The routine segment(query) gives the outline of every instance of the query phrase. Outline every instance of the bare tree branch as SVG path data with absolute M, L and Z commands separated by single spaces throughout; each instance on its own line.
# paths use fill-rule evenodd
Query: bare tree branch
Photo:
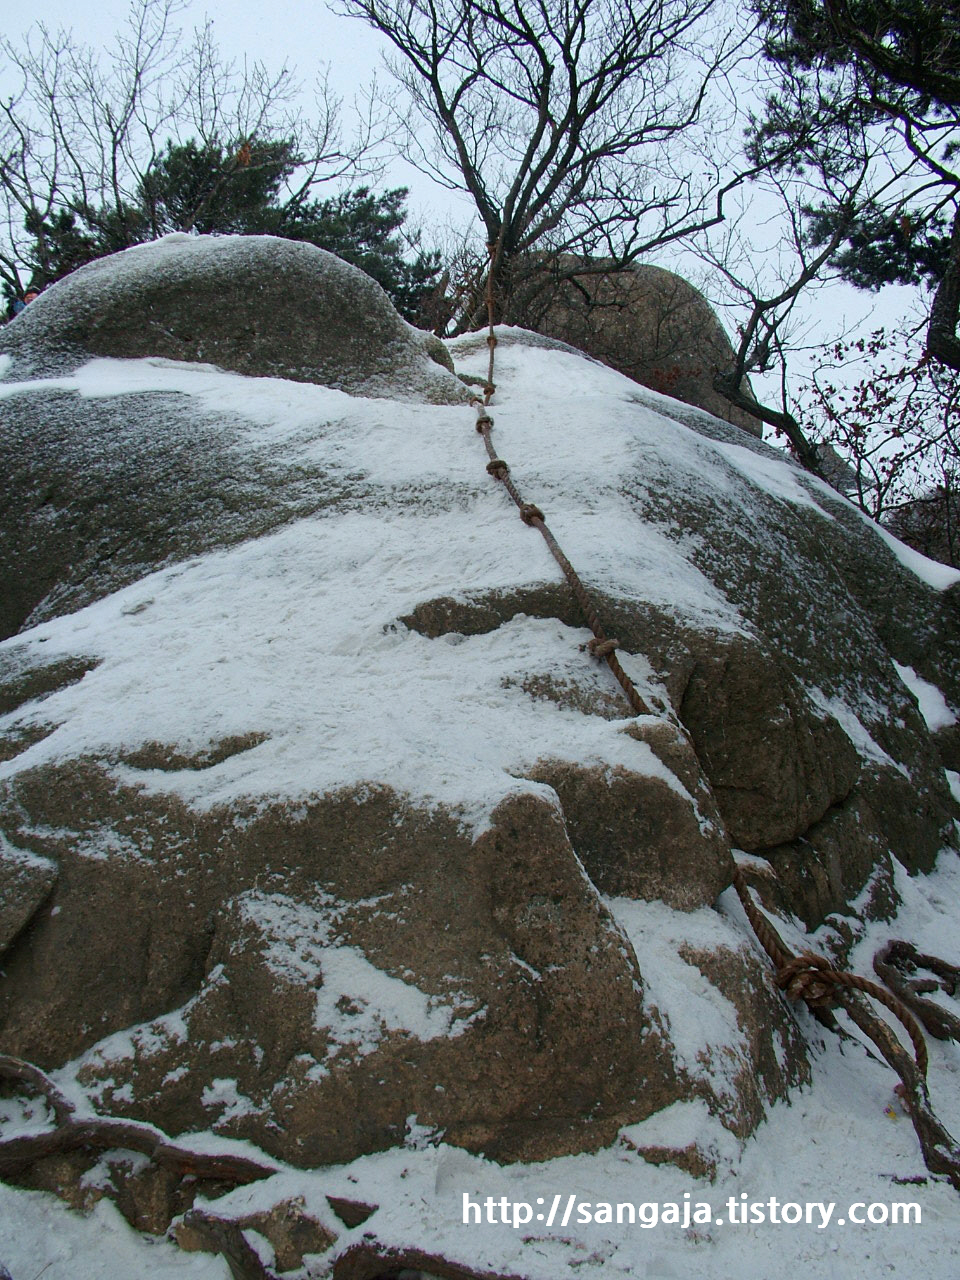
M 176 23 L 185 7 L 180 0 L 132 0 L 126 23 L 109 49 L 96 52 L 38 22 L 23 43 L 0 39 L 0 54 L 17 80 L 17 90 L 0 103 L 0 276 L 10 292 L 21 293 L 32 271 L 48 275 L 43 236 L 37 230 L 58 216 L 79 212 L 90 225 L 110 226 L 119 248 L 137 238 L 127 225 L 130 207 L 137 204 L 168 147 L 193 141 L 204 147 L 231 150 L 260 138 L 282 140 L 297 163 L 288 195 L 292 202 L 302 201 L 313 185 L 359 171 L 362 159 L 370 154 L 378 121 L 369 109 L 349 145 L 342 140 L 341 108 L 323 75 L 317 81 L 313 112 L 303 112 L 301 88 L 287 65 L 272 73 L 259 61 L 230 62 L 217 50 L 210 22 L 186 38 Z M 158 234 L 154 210 L 151 233 Z
M 490 245 L 499 319 L 509 319 L 518 282 L 564 255 L 576 258 L 585 268 L 600 249 L 610 265 L 625 266 L 646 252 L 723 218 L 723 195 L 744 178 L 718 178 L 731 157 L 724 154 L 724 131 L 705 115 L 723 110 L 720 89 L 748 46 L 750 31 L 724 27 L 716 0 L 539 0 L 534 4 L 509 0 L 340 0 L 340 11 L 363 19 L 385 37 L 395 51 L 388 65 L 406 93 L 407 112 L 400 114 L 409 156 L 434 177 L 472 197 Z M 476 318 L 469 308 L 459 319 L 465 328 Z

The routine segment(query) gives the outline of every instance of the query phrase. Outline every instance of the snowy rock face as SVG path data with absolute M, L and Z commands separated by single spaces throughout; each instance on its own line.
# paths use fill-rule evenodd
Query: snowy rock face
M 0 333 L 0 359 L 8 379 L 31 378 L 31 394 L 5 401 L 0 439 L 0 472 L 8 478 L 4 539 L 0 555 L 0 638 L 18 630 L 42 600 L 48 612 L 77 607 L 167 561 L 257 535 L 333 497 L 313 473 L 305 490 L 296 470 L 274 467 L 269 449 L 258 449 L 255 457 L 235 449 L 231 418 L 215 411 L 185 415 L 173 384 L 169 395 L 139 395 L 143 374 L 104 399 L 83 370 L 92 355 L 208 362 L 236 373 L 322 384 L 354 394 L 418 402 L 463 403 L 468 396 L 442 343 L 403 322 L 380 287 L 365 274 L 314 246 L 268 237 L 170 237 L 89 264 L 49 289 Z M 288 384 L 280 398 L 297 394 Z
M 0 388 L 4 429 L 21 462 L 2 531 L 8 550 L 29 565 L 0 655 L 0 945 L 0 1022 L 5 1050 L 36 1061 L 105 1111 L 146 1118 L 173 1132 L 214 1129 L 304 1165 L 340 1161 L 401 1142 L 412 1125 L 500 1159 L 538 1159 L 608 1143 L 672 1103 L 695 1099 L 741 1139 L 807 1071 L 799 1029 L 771 983 L 730 889 L 733 849 L 742 850 L 783 930 L 820 927 L 819 944 L 842 956 L 864 923 L 895 905 L 894 860 L 919 873 L 955 838 L 958 810 L 937 748 L 960 708 L 959 576 L 885 540 L 838 496 L 742 432 L 521 331 L 503 331 L 497 353 L 496 444 L 595 594 L 606 627 L 654 715 L 632 717 L 610 675 L 581 651 L 588 636 L 547 549 L 487 473 L 470 406 L 403 402 L 155 358 L 99 359 L 32 381 L 10 366 Z M 484 336 L 450 344 L 458 370 L 483 374 Z M 672 1153 L 704 1169 L 702 1152 Z M 655 1158 L 671 1157 L 659 1130 Z

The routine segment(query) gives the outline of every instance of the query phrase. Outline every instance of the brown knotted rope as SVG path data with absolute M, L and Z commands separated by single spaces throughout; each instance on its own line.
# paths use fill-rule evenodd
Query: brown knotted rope
M 901 1021 L 910 1036 L 920 1074 L 925 1077 L 929 1058 L 921 1027 L 905 1003 L 875 982 L 835 968 L 828 960 L 809 951 L 798 956 L 791 952 L 753 901 L 740 867 L 734 867 L 733 883 L 756 936 L 776 968 L 776 984 L 793 1001 L 801 999 L 812 1009 L 835 1006 L 839 988 L 861 991 L 879 1001 Z M 494 323 L 493 265 L 496 247 L 492 245 L 486 291 L 489 358 L 487 379 L 483 399 L 474 399 L 477 410 L 476 429 L 481 436 L 489 457 L 487 472 L 503 485 L 518 509 L 524 523 L 539 530 L 563 572 L 595 637 L 586 646 L 591 655 L 607 662 L 636 714 L 649 714 L 649 710 L 616 657 L 618 641 L 606 635 L 590 595 L 546 523 L 540 507 L 525 501 L 511 478 L 509 465 L 498 455 L 490 438 L 494 422 L 488 408 L 495 390 L 494 377 L 496 339 Z
M 812 1009 L 826 1009 L 836 1004 L 840 989 L 858 990 L 878 1000 L 902 1022 L 910 1037 L 921 1076 L 926 1076 L 929 1055 L 920 1025 L 903 1000 L 875 982 L 835 968 L 827 959 L 809 951 L 796 955 L 790 951 L 753 900 L 741 869 L 734 864 L 733 883 L 755 934 L 777 970 L 776 984 L 793 1001 L 802 999 Z M 637 715 L 649 714 L 649 709 L 616 657 L 618 641 L 606 635 L 592 600 L 583 583 L 547 525 L 541 508 L 525 501 L 511 478 L 509 464 L 498 456 L 491 439 L 494 421 L 488 410 L 495 389 L 494 376 L 496 338 L 494 322 L 493 266 L 497 247 L 491 243 L 486 292 L 489 358 L 484 397 L 473 401 L 477 409 L 476 429 L 482 438 L 489 457 L 487 472 L 505 487 L 525 523 L 539 530 L 566 578 L 594 635 L 587 648 L 593 657 L 607 662 Z
M 594 637 L 587 647 L 592 656 L 607 663 L 636 715 L 649 715 L 650 710 L 617 658 L 618 641 L 607 636 L 592 599 L 578 574 L 546 523 L 544 515 L 539 506 L 525 501 L 511 478 L 509 464 L 498 456 L 491 439 L 494 422 L 487 409 L 495 391 L 494 374 L 496 339 L 494 320 L 493 266 L 496 250 L 496 245 L 489 245 L 490 265 L 486 289 L 488 324 L 487 342 L 489 350 L 488 371 L 483 397 L 472 400 L 477 410 L 476 429 L 482 438 L 489 457 L 487 472 L 501 483 L 515 504 L 524 523 L 538 529 L 567 580 Z
M 578 574 L 546 523 L 544 515 L 538 506 L 525 501 L 511 478 L 509 465 L 498 456 L 491 440 L 493 421 L 487 410 L 487 401 L 476 400 L 478 411 L 476 427 L 482 437 L 490 459 L 487 466 L 488 472 L 501 483 L 514 502 L 524 523 L 539 530 L 552 554 L 567 579 L 587 623 L 594 636 L 588 647 L 592 655 L 606 662 L 622 689 L 634 713 L 638 715 L 650 715 L 650 710 L 616 656 L 618 642 L 606 635 L 591 597 Z M 495 338 L 490 347 L 492 365 Z
M 803 1000 L 811 1009 L 835 1007 L 840 989 L 856 990 L 872 997 L 891 1011 L 903 1025 L 910 1037 L 919 1071 L 925 1078 L 928 1065 L 928 1051 L 921 1027 L 911 1011 L 901 999 L 876 982 L 836 968 L 824 957 L 808 951 L 796 955 L 788 949 L 776 931 L 754 902 L 741 867 L 735 865 L 733 883 L 745 912 L 758 939 L 777 971 L 775 983 L 792 1001 Z
M 819 987 L 830 986 L 832 1002 L 841 1007 L 858 1028 L 871 1040 L 889 1066 L 899 1075 L 901 1082 L 895 1090 L 906 1108 L 918 1139 L 926 1166 L 932 1173 L 945 1175 L 956 1189 L 960 1192 L 960 1145 L 945 1128 L 933 1110 L 926 1081 L 927 1053 L 921 1030 L 904 1004 L 877 984 L 850 974 L 840 973 L 821 957 L 794 957 L 770 922 L 754 903 L 741 867 L 734 868 L 733 884 L 758 939 L 774 965 L 789 995 L 790 985 L 806 972 L 812 972 L 811 979 L 799 981 L 799 998 L 813 997 L 810 1003 L 814 1014 L 825 1017 L 825 1002 L 817 997 L 827 994 Z M 880 1018 L 860 996 L 860 991 L 872 996 L 894 1012 L 909 1032 L 916 1056 L 916 1062 L 904 1049 L 887 1022 Z
M 488 320 L 488 369 L 486 383 L 484 387 L 484 404 L 488 404 L 495 391 L 494 374 L 495 348 L 497 344 L 494 322 L 494 269 L 497 246 L 494 242 L 488 246 L 489 260 L 486 287 L 486 301 Z
M 909 1111 L 928 1169 L 947 1176 L 960 1191 L 960 1147 L 944 1128 L 931 1108 L 925 1079 L 928 1065 L 927 1047 L 919 1023 L 901 998 L 872 981 L 835 968 L 827 959 L 807 951 L 798 956 L 787 947 L 768 918 L 756 907 L 741 868 L 734 863 L 732 881 L 750 924 L 776 970 L 776 984 L 792 1000 L 803 999 L 813 1012 L 824 1018 L 826 1009 L 839 1004 L 872 1041 L 903 1082 L 897 1090 Z M 616 657 L 619 641 L 606 636 L 589 593 L 550 530 L 539 507 L 525 501 L 512 480 L 508 463 L 498 456 L 490 438 L 494 420 L 487 410 L 495 391 L 494 374 L 496 344 L 493 282 L 496 245 L 489 245 L 490 259 L 486 290 L 489 360 L 483 398 L 471 401 L 477 408 L 476 426 L 489 456 L 487 472 L 506 489 L 525 523 L 539 530 L 570 585 L 594 637 L 586 647 L 593 657 L 607 662 L 636 714 L 647 715 L 650 711 Z M 868 994 L 892 1012 L 906 1028 L 915 1052 L 915 1065 L 887 1025 L 856 993 Z
M 919 1071 L 925 1078 L 928 1062 L 927 1048 L 919 1023 L 903 1001 L 875 982 L 835 968 L 828 960 L 811 952 L 796 955 L 786 947 L 773 927 L 754 903 L 741 870 L 735 865 L 733 883 L 755 934 L 777 970 L 776 984 L 792 1000 L 803 1000 L 811 1008 L 829 1008 L 837 1003 L 837 993 L 842 988 L 859 991 L 871 996 L 891 1011 L 903 1024 L 911 1039 Z M 493 420 L 488 410 L 493 391 L 494 355 L 496 343 L 493 322 L 492 270 L 488 278 L 487 299 L 489 328 L 488 343 L 490 353 L 487 384 L 483 400 L 474 400 L 477 410 L 476 429 L 481 436 L 489 456 L 487 472 L 502 484 L 517 507 L 523 522 L 540 531 L 571 587 L 594 637 L 586 647 L 593 657 L 607 662 L 637 715 L 649 714 L 649 710 L 616 657 L 617 641 L 606 635 L 592 600 L 576 571 L 551 532 L 539 507 L 525 501 L 511 478 L 509 464 L 498 456 L 491 439 Z

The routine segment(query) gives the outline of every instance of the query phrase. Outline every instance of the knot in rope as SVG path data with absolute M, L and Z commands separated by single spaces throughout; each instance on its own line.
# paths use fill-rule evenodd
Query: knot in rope
M 754 903 L 742 868 L 735 864 L 733 870 L 733 885 L 757 937 L 776 969 L 776 985 L 792 1000 L 802 999 L 813 1009 L 825 1009 L 837 1002 L 851 1012 L 844 996 L 851 991 L 858 991 L 873 998 L 896 1016 L 910 1036 L 919 1075 L 925 1078 L 928 1065 L 928 1052 L 921 1027 L 913 1013 L 897 995 L 869 979 L 836 968 L 824 957 L 808 952 L 796 956 L 786 946 L 767 918 Z M 870 1031 L 871 1038 L 878 1043 L 875 1032 Z
M 602 640 L 597 637 L 595 637 L 588 642 L 586 647 L 588 652 L 595 658 L 601 660 L 606 658 L 620 647 L 620 643 L 618 639 L 611 638 Z
M 481 434 L 493 427 L 493 418 L 488 414 L 484 412 L 479 414 L 476 423 L 476 431 Z
M 835 990 L 841 976 L 825 958 L 809 951 L 792 957 L 778 969 L 775 979 L 776 985 L 793 1001 L 803 1000 L 810 1007 L 827 1008 L 835 1004 Z
M 510 469 L 506 461 L 500 458 L 494 458 L 487 464 L 486 469 L 489 474 L 499 479 L 499 478 L 508 474 Z
M 544 518 L 543 513 L 537 505 L 532 503 L 522 503 L 519 509 L 519 512 L 522 520 L 528 525 L 533 525 L 536 520 L 543 522 Z

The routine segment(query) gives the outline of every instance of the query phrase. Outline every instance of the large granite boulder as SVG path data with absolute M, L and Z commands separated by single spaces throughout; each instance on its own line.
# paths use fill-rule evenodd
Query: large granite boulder
M 0 555 L 28 558 L 0 651 L 1 1023 L 4 1049 L 39 1062 L 104 1110 L 150 1120 L 175 1133 L 210 1128 L 302 1165 L 343 1162 L 425 1130 L 498 1159 L 539 1159 L 599 1146 L 673 1104 L 695 1104 L 741 1141 L 809 1071 L 796 1018 L 772 988 L 730 890 L 735 848 L 766 872 L 766 895 L 841 958 L 868 919 L 896 910 L 896 866 L 918 874 L 956 840 L 957 805 L 915 691 L 922 679 L 960 708 L 960 585 L 884 537 L 836 494 L 739 429 L 662 399 L 544 337 L 503 330 L 497 351 L 496 440 L 526 495 L 537 501 L 588 584 L 652 713 L 634 718 L 606 670 L 582 652 L 588 634 L 545 546 L 488 475 L 470 406 L 384 399 L 154 359 L 97 360 L 41 380 L 10 367 L 0 389 L 6 447 L 19 461 L 6 500 Z M 483 334 L 450 344 L 458 368 L 482 375 L 487 347 Z
M 312 244 L 266 236 L 197 236 L 175 233 L 88 264 L 47 289 L 0 336 L 0 352 L 12 358 L 12 377 L 66 371 L 91 354 L 125 358 L 146 356 L 212 364 L 241 374 L 316 383 L 363 395 L 455 404 L 464 394 L 450 373 L 452 364 L 441 342 L 403 322 L 380 286 L 360 270 Z
M 223 414 L 210 381 L 204 412 L 195 398 L 188 414 L 182 391 L 201 390 L 203 361 L 240 374 L 318 384 L 349 393 L 401 401 L 461 403 L 468 397 L 441 342 L 402 321 L 383 290 L 360 270 L 311 245 L 268 237 L 195 237 L 179 234 L 92 263 L 52 286 L 0 333 L 0 365 L 9 381 L 31 378 L 31 392 L 3 400 L 0 471 L 6 477 L 4 535 L 0 553 L 0 638 L 18 630 L 28 618 L 76 607 L 167 562 L 263 533 L 295 515 L 316 510 L 336 495 L 309 470 L 275 466 L 264 441 L 251 453 L 238 446 L 236 413 Z M 223 384 L 236 390 L 235 403 L 266 396 L 298 413 L 298 389 L 285 380 L 285 391 L 254 381 Z M 92 377 L 77 373 L 93 356 L 151 358 L 154 367 L 104 366 Z M 181 361 L 180 379 L 163 363 Z
M 698 407 L 759 437 L 762 433 L 761 422 L 733 405 L 714 389 L 714 376 L 732 366 L 735 352 L 714 309 L 700 291 L 675 272 L 643 262 L 628 269 L 613 271 L 596 270 L 568 280 L 533 282 L 514 303 L 518 323 L 576 347 L 645 386 L 690 405 Z

